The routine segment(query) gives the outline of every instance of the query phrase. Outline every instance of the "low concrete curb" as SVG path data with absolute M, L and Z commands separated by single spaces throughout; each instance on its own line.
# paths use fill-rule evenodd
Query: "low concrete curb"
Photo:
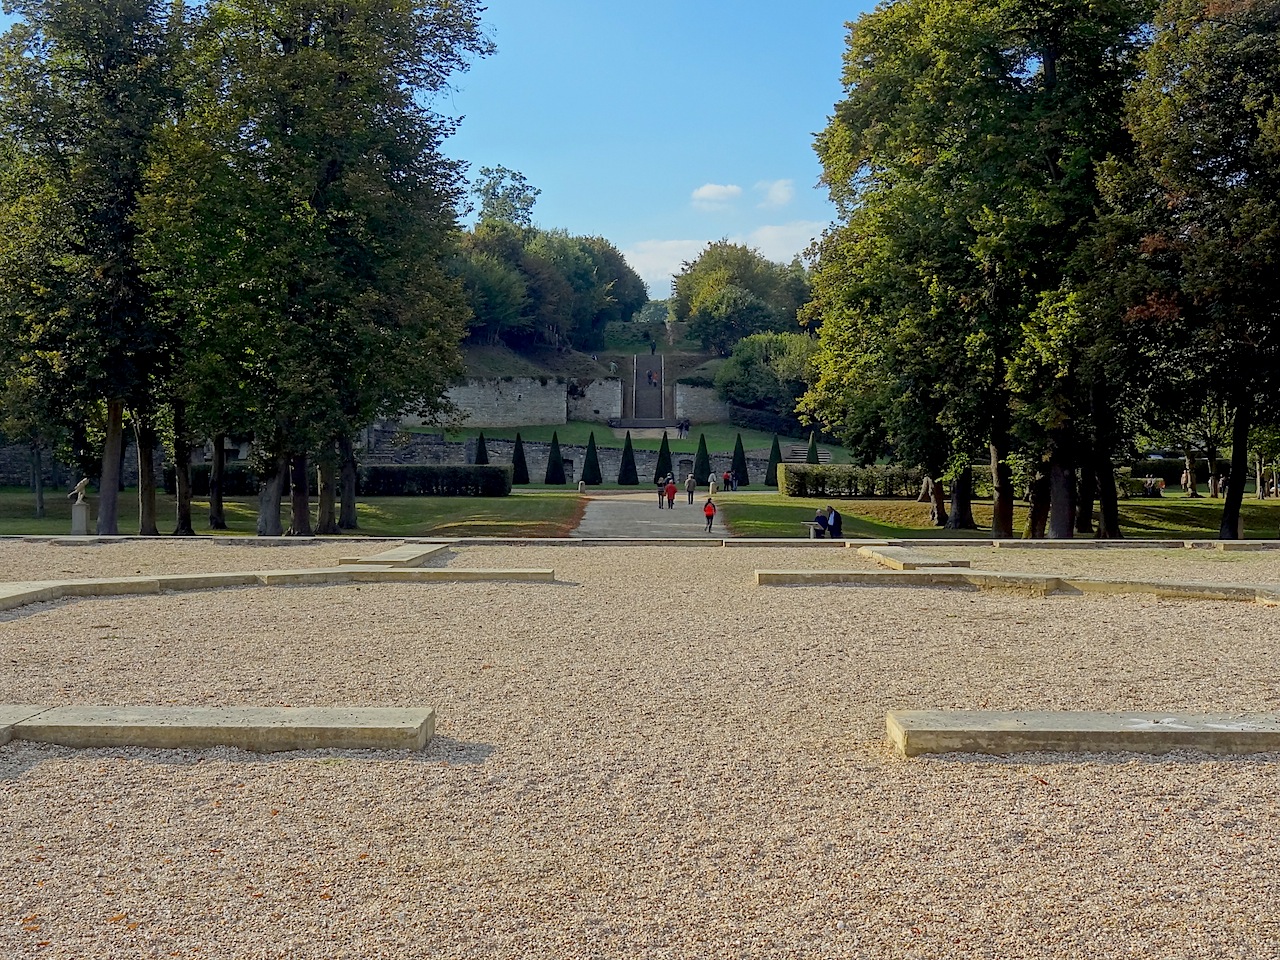
M 254 752 L 330 749 L 422 750 L 434 734 L 435 712 L 425 708 L 278 707 L 274 708 L 234 707 L 219 708 L 146 706 L 132 707 L 95 706 L 42 708 L 0 706 L 0 737 L 79 748 L 112 747 L 141 747 L 163 749 L 200 749 L 223 745 Z
M 829 571 L 756 570 L 756 584 L 762 586 L 818 586 L 840 584 L 887 587 L 966 587 L 983 590 L 1003 590 L 1041 596 L 1052 594 L 1080 595 L 1089 594 L 1139 594 L 1178 599 L 1248 601 L 1267 606 L 1280 606 L 1280 587 L 1274 585 L 1240 584 L 1209 582 L 1170 582 L 1066 577 L 1042 574 L 932 568 L 918 570 L 862 571 L 847 570 Z
M 499 581 L 555 582 L 554 570 L 542 568 L 493 569 L 471 568 L 391 568 L 351 564 L 345 567 L 216 574 L 184 574 L 153 577 L 107 578 L 92 580 L 17 582 L 0 584 L 0 613 L 32 604 L 72 597 L 99 597 L 177 592 L 239 586 L 276 586 L 355 583 L 421 583 Z
M 899 754 L 909 757 L 926 754 L 971 753 L 1002 755 L 1031 752 L 1098 753 L 1127 752 L 1155 755 L 1180 750 L 1225 755 L 1280 752 L 1280 715 L 1178 714 L 1143 712 L 1098 713 L 1092 712 L 892 711 L 885 716 L 888 739 Z
M 884 566 L 894 570 L 907 570 L 949 568 L 968 568 L 972 563 L 968 560 L 949 560 L 939 559 L 898 546 L 868 546 L 858 548 L 859 555 L 871 559 Z
M 427 545 L 423 544 L 409 544 L 366 557 L 344 557 L 339 560 L 340 565 L 358 565 L 383 566 L 401 568 L 420 568 L 430 557 L 448 548 L 446 544 Z
M 18 724 L 46 710 L 45 707 L 30 705 L 0 705 L 0 745 L 8 743 L 13 737 L 13 728 Z

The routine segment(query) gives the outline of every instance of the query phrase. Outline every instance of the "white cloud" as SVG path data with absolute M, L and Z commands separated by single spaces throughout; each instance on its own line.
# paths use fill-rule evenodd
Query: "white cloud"
M 736 185 L 724 185 L 709 183 L 701 186 L 693 191 L 692 197 L 695 201 L 712 202 L 727 202 L 741 196 L 742 188 Z
M 759 250 L 768 260 L 780 263 L 788 263 L 797 255 L 802 254 L 812 241 L 818 237 L 829 224 L 823 221 L 796 220 L 782 225 L 766 225 L 753 230 L 744 240 L 738 241 Z
M 726 185 L 707 183 L 694 190 L 691 195 L 693 205 L 696 209 L 704 211 L 725 210 L 731 203 L 742 195 L 743 191 L 740 186 L 731 184 Z
M 777 209 L 787 206 L 793 199 L 795 195 L 794 181 L 789 179 L 782 179 L 774 181 L 760 181 L 755 186 L 755 190 L 763 194 L 763 200 L 759 203 L 760 208 Z
M 705 242 L 697 240 L 647 240 L 641 241 L 622 251 L 627 261 L 644 281 L 653 299 L 664 299 L 670 296 L 670 287 L 672 276 L 679 272 L 684 263 L 694 260 L 705 246 Z

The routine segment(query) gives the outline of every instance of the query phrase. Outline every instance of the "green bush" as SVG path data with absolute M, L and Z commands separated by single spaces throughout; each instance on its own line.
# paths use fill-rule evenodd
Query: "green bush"
M 590 433 L 581 476 L 581 480 L 589 485 L 598 485 L 603 482 L 594 435 L 594 430 Z
M 694 463 L 693 474 L 697 483 L 706 485 L 711 471 L 709 454 L 704 434 L 700 434 L 699 441 Z
M 618 480 L 618 485 L 638 485 L 639 481 L 630 432 L 627 430 L 620 465 Z
M 672 459 L 667 432 L 664 430 L 656 463 L 654 478 L 655 483 L 673 473 Z
M 480 432 L 477 441 L 474 461 L 475 465 L 488 465 L 489 463 L 487 448 L 483 432 Z
M 736 438 L 732 461 L 732 469 L 737 479 L 737 486 L 744 487 L 749 485 L 749 479 L 747 462 L 741 434 L 739 433 Z
M 518 431 L 515 438 L 513 453 L 513 484 L 520 485 L 526 485 L 530 483 L 530 479 L 521 436 Z
M 820 465 L 783 463 L 778 465 L 777 474 L 779 491 L 787 496 L 837 499 L 872 496 L 915 496 L 921 481 L 921 471 L 894 465 Z
M 775 433 L 773 437 L 770 453 L 769 462 L 766 471 L 765 481 L 766 486 L 773 487 L 778 487 L 778 470 L 781 460 L 780 444 L 778 435 Z
M 558 431 L 553 431 L 548 462 L 543 482 L 549 485 L 563 485 L 567 483 L 567 478 L 565 473 L 563 459 L 558 440 Z
M 424 464 L 376 464 L 361 467 L 358 473 L 358 493 L 363 496 L 474 496 L 495 497 L 510 495 L 512 487 L 512 467 L 496 465 Z

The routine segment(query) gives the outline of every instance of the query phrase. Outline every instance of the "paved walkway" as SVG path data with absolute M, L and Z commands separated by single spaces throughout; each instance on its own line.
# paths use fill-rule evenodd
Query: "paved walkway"
M 705 519 L 701 509 L 706 500 L 705 488 L 697 495 L 693 506 L 688 505 L 687 496 L 682 487 L 677 496 L 674 509 L 658 509 L 656 486 L 644 492 L 604 492 L 592 494 L 582 521 L 570 536 L 581 538 L 664 538 L 722 539 L 728 535 L 718 515 L 711 534 L 705 533 Z

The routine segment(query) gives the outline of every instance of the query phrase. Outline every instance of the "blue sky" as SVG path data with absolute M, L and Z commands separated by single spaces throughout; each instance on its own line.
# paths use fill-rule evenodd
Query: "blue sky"
M 499 51 L 458 78 L 448 108 L 466 117 L 449 150 L 477 167 L 500 164 L 519 170 L 542 191 L 533 215 L 539 225 L 604 236 L 621 248 L 658 298 L 668 295 L 670 274 L 709 242 L 725 237 L 757 247 L 769 258 L 786 262 L 823 229 L 835 212 L 816 183 L 821 170 L 812 149 L 813 135 L 824 127 L 841 92 L 839 79 L 847 23 L 871 4 L 810 0 L 784 4 L 759 0 L 650 0 L 644 3 L 613 3 L 597 0 L 490 0 L 486 22 Z
M 485 29 L 499 50 L 458 77 L 438 107 L 465 120 L 446 150 L 474 167 L 503 165 L 520 171 L 542 191 L 533 215 L 537 225 L 606 237 L 620 247 L 659 299 L 669 294 L 669 276 L 710 242 L 724 237 L 751 245 L 773 260 L 788 261 L 818 235 L 835 213 L 816 182 L 821 170 L 812 149 L 813 135 L 824 127 L 841 92 L 839 81 L 846 23 L 871 7 L 871 3 L 800 0 L 785 5 L 761 0 L 647 0 L 641 4 L 601 0 L 489 0 Z

